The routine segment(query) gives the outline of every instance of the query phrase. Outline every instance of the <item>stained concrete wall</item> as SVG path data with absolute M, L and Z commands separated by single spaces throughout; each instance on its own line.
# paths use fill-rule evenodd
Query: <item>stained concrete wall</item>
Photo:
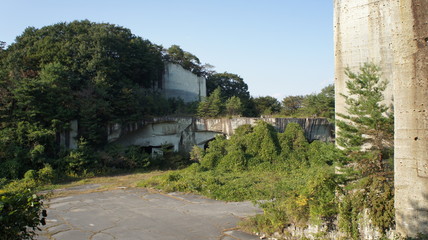
M 334 142 L 334 125 L 328 122 L 328 120 L 323 118 L 245 118 L 234 118 L 212 119 L 201 119 L 198 121 L 203 121 L 202 127 L 203 125 L 207 131 L 212 131 L 221 132 L 229 136 L 233 135 L 236 128 L 245 124 L 254 125 L 259 121 L 264 121 L 272 125 L 280 132 L 284 132 L 286 126 L 290 123 L 296 123 L 300 125 L 304 131 L 305 136 L 307 140 L 311 142 L 315 140 L 318 140 L 326 142 Z
M 181 66 L 177 64 L 171 63 L 167 63 L 165 67 L 165 71 L 162 82 L 162 91 L 165 97 L 170 98 L 180 98 L 187 102 L 200 101 L 202 97 L 206 97 L 206 81 L 204 77 L 200 77 L 185 69 Z
M 139 122 L 123 126 L 116 124 L 109 127 L 108 136 L 108 141 L 125 146 L 136 145 L 142 146 L 159 147 L 166 144 L 173 146 L 175 151 L 184 151 L 189 152 L 194 145 L 198 146 L 203 148 L 206 143 L 214 139 L 219 132 L 211 131 L 207 131 L 204 126 L 201 126 L 202 123 L 196 119 L 189 117 L 165 117 L 161 118 L 146 119 Z
M 418 232 L 428 233 L 428 120 L 427 116 L 428 92 L 428 0 L 409 0 L 400 2 L 398 12 L 401 23 L 397 26 L 394 39 L 393 51 L 397 55 L 394 63 L 395 75 L 394 82 L 395 88 L 394 92 L 395 120 L 395 191 L 396 197 L 395 202 L 396 212 L 397 230 L 413 237 Z
M 428 234 L 428 120 L 427 116 L 428 88 L 428 1 L 424 0 L 335 0 L 334 4 L 335 10 L 335 39 L 336 111 L 345 112 L 345 105 L 340 93 L 346 93 L 345 84 L 344 68 L 348 66 L 355 71 L 360 64 L 369 61 L 380 64 L 383 70 L 383 76 L 390 81 L 386 94 L 388 102 L 393 95 L 395 122 L 395 202 L 397 231 L 406 236 L 414 236 L 419 232 Z
M 385 92 L 385 100 L 387 104 L 392 103 L 393 97 L 393 77 L 394 55 L 391 49 L 393 39 L 391 30 L 395 27 L 399 18 L 396 11 L 399 1 L 395 0 L 334 0 L 334 33 L 335 55 L 335 80 L 336 102 L 336 111 L 342 113 L 346 112 L 344 98 L 339 93 L 347 94 L 345 68 L 349 67 L 354 72 L 358 72 L 361 65 L 366 62 L 371 62 L 380 65 L 382 73 L 383 79 L 387 79 L 389 83 Z
M 77 140 L 78 132 L 78 122 L 77 120 L 74 120 L 70 121 L 70 128 L 66 131 L 59 133 L 59 142 L 60 146 L 65 148 L 68 149 L 75 149 L 77 148 L 78 138 Z

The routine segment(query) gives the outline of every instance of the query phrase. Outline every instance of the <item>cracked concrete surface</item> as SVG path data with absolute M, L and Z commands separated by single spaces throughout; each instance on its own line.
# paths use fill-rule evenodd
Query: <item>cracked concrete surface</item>
M 133 189 L 120 189 L 109 191 L 79 194 L 51 199 L 47 204 L 48 208 L 47 224 L 36 239 L 41 240 L 80 240 L 139 239 L 182 240 L 221 239 L 219 240 L 234 239 L 250 240 L 260 238 L 239 231 L 235 229 L 237 222 L 242 218 L 262 212 L 250 202 L 225 202 L 208 199 L 192 194 L 171 193 L 166 194 L 145 189 L 131 188 Z

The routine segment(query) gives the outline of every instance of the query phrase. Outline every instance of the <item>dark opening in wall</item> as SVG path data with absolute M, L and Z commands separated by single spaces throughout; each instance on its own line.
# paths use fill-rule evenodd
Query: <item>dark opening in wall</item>
M 426 39 L 425 37 L 425 42 L 428 47 L 428 36 Z

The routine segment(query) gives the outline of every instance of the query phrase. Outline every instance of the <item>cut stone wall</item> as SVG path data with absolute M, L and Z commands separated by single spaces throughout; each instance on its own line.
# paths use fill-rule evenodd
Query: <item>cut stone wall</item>
M 255 125 L 260 120 L 265 121 L 273 125 L 279 132 L 283 132 L 288 124 L 292 122 L 300 124 L 304 131 L 306 138 L 310 141 L 318 140 L 328 142 L 334 142 L 334 125 L 330 123 L 325 119 L 309 118 L 236 118 L 210 119 L 205 119 L 186 117 L 163 117 L 143 120 L 137 123 L 129 124 L 122 126 L 118 124 L 112 125 L 108 128 L 108 141 L 113 142 L 125 146 L 134 145 L 158 147 L 165 144 L 173 145 L 175 151 L 185 151 L 189 152 L 194 145 L 203 147 L 210 141 L 214 139 L 216 135 L 223 134 L 227 136 L 231 136 L 236 128 L 245 124 Z
M 206 97 L 206 81 L 204 77 L 200 77 L 190 71 L 186 70 L 181 66 L 177 64 L 171 63 L 166 63 L 165 67 L 165 71 L 162 82 L 162 89 L 163 95 L 167 98 L 181 98 L 185 102 L 200 101 L 202 97 Z
M 344 100 L 340 93 L 346 93 L 344 68 L 348 66 L 354 71 L 358 71 L 358 67 L 365 62 L 370 61 L 381 66 L 384 78 L 390 82 L 386 92 L 386 102 L 393 101 L 395 118 L 395 166 L 395 200 L 397 232 L 405 236 L 414 236 L 418 233 L 428 233 L 428 120 L 427 116 L 428 94 L 428 1 L 424 0 L 335 0 L 334 4 L 335 10 L 334 22 L 335 40 L 335 76 L 336 98 L 336 112 L 346 112 Z

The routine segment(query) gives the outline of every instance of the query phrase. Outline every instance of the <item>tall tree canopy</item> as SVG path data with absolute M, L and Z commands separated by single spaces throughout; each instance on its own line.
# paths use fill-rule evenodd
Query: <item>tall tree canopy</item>
M 302 107 L 305 97 L 303 96 L 297 95 L 299 96 L 289 96 L 285 97 L 282 101 L 282 103 L 284 110 L 284 114 L 288 115 L 292 115 L 294 114 Z
M 281 109 L 281 105 L 279 101 L 275 98 L 270 96 L 261 96 L 263 97 L 258 97 L 253 99 L 254 104 L 256 109 L 259 116 L 262 115 L 268 115 L 275 114 L 279 113 Z
M 103 127 L 109 122 L 124 122 L 142 117 L 148 110 L 146 105 L 147 95 L 143 89 L 153 87 L 161 80 L 164 66 L 162 59 L 161 47 L 132 34 L 129 29 L 110 24 L 98 24 L 86 20 L 67 23 L 60 23 L 38 29 L 31 27 L 27 28 L 24 33 L 16 38 L 16 42 L 1 52 L 0 93 L 2 97 L 0 108 L 0 114 L 3 124 L 7 122 L 12 125 L 18 122 L 23 121 L 36 124 L 42 127 L 50 127 L 55 123 L 56 128 L 66 128 L 69 121 L 73 119 L 78 119 L 83 136 L 95 144 L 101 144 L 104 132 Z
M 335 93 L 334 86 L 335 85 L 331 84 L 321 90 L 321 92 L 317 94 L 311 94 L 304 97 L 303 101 L 303 105 L 300 111 L 302 115 L 313 117 L 323 117 L 331 119 L 334 119 L 335 111 L 335 101 L 334 97 Z
M 238 98 L 241 104 L 239 112 L 246 116 L 254 116 L 254 108 L 253 103 L 250 98 L 250 94 L 248 90 L 248 86 L 240 76 L 236 74 L 226 72 L 222 73 L 208 72 L 206 68 L 203 72 L 207 73 L 207 94 L 211 94 L 217 88 L 221 88 L 221 95 L 223 100 L 226 101 L 229 99 L 236 97 Z M 236 102 L 237 99 L 233 100 Z
M 203 66 L 201 66 L 200 60 L 196 56 L 189 52 L 183 50 L 180 46 L 176 45 L 172 45 L 171 47 L 167 49 L 165 54 L 164 57 L 166 61 L 178 64 L 182 66 L 183 68 L 188 70 L 199 76 L 203 75 Z
M 224 72 L 225 73 L 215 73 L 211 75 L 207 78 L 207 93 L 210 94 L 217 88 L 220 87 L 223 98 L 227 99 L 233 96 L 239 97 L 240 99 L 245 101 L 249 99 L 250 95 L 248 90 L 248 86 L 240 76 L 236 74 Z

